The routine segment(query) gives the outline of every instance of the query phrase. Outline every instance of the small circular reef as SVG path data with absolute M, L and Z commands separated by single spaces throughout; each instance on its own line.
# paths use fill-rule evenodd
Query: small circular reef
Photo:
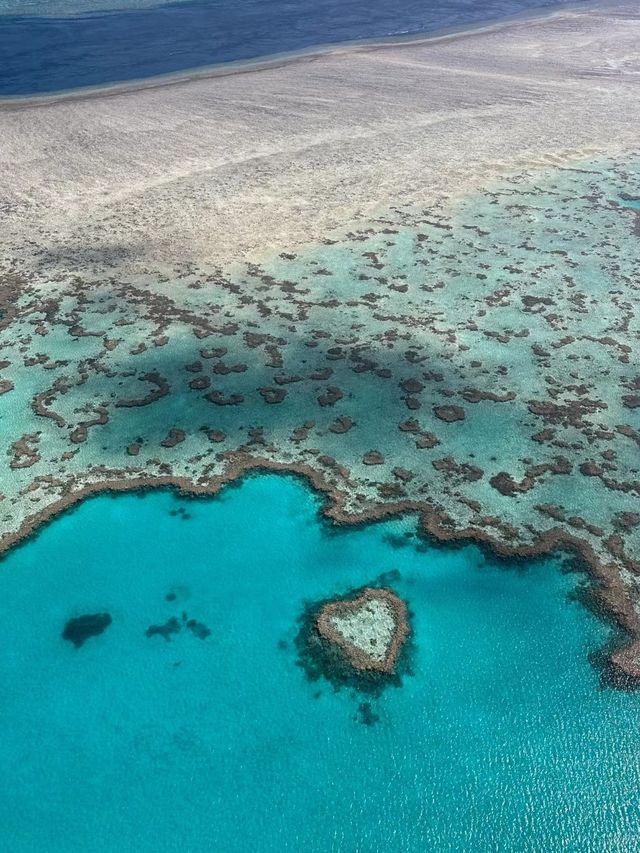
M 389 683 L 399 684 L 401 674 L 407 673 L 406 642 L 410 635 L 409 616 L 406 604 L 392 589 L 385 587 L 366 586 L 342 595 L 309 605 L 300 620 L 301 626 L 297 639 L 299 662 L 311 680 L 324 677 L 336 687 L 349 686 L 369 692 L 377 692 Z

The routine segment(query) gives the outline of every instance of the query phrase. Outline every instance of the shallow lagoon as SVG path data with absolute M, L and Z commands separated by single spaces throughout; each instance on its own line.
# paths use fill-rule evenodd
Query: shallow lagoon
M 417 544 L 411 518 L 353 529 L 333 530 L 318 519 L 318 499 L 296 480 L 271 475 L 252 478 L 213 499 L 186 501 L 169 492 L 96 497 L 56 520 L 2 561 L 0 595 L 4 603 L 0 634 L 0 724 L 5 735 L 0 746 L 0 772 L 11 781 L 0 800 L 0 820 L 7 849 L 25 851 L 311 850 L 315 851 L 532 850 L 638 851 L 640 767 L 637 758 L 639 696 L 602 689 L 587 656 L 609 639 L 609 629 L 568 597 L 581 578 L 562 571 L 559 558 L 511 567 L 486 559 L 475 546 L 452 550 Z M 296 663 L 293 639 L 303 602 L 365 583 L 394 568 L 401 573 L 395 588 L 411 605 L 415 635 L 414 675 L 372 702 L 378 723 L 364 726 L 357 711 L 361 698 L 307 681 Z M 70 616 L 109 611 L 113 624 L 77 649 L 59 635 Z M 184 629 L 170 639 L 144 636 L 147 628 L 184 612 L 213 630 L 205 640 Z

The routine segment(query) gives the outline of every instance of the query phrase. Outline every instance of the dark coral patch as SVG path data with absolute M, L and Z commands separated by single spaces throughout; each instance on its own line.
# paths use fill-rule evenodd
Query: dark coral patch
M 61 635 L 64 640 L 67 640 L 73 644 L 75 648 L 80 648 L 90 637 L 102 634 L 112 622 L 112 617 L 107 613 L 99 613 L 95 614 L 87 614 L 68 620 Z
M 448 423 L 464 420 L 465 418 L 465 413 L 463 408 L 456 405 L 446 405 L 442 406 L 435 406 L 433 410 L 436 417 Z
M 261 395 L 267 404 L 276 404 L 281 403 L 285 398 L 287 393 L 285 388 L 274 388 L 267 387 L 259 389 L 260 396 Z
M 383 454 L 376 450 L 370 450 L 364 455 L 362 460 L 363 464 L 371 466 L 374 465 L 379 465 L 384 463 L 384 458 Z
M 177 634 L 181 629 L 180 623 L 176 617 L 171 617 L 164 624 L 158 625 L 150 625 L 145 632 L 145 636 L 149 638 L 158 635 L 163 637 L 166 641 L 170 640 L 172 635 Z
M 373 710 L 370 702 L 363 702 L 359 704 L 357 714 L 355 719 L 364 725 L 369 726 L 375 725 L 379 720 L 379 716 Z
M 185 627 L 195 636 L 200 639 L 205 639 L 211 635 L 211 630 L 204 623 L 196 621 L 195 619 L 188 619 L 185 624 Z
M 166 641 L 170 641 L 172 636 L 179 633 L 185 628 L 198 638 L 203 640 L 210 636 L 212 632 L 207 625 L 187 616 L 187 614 L 183 612 L 180 620 L 176 617 L 171 617 L 163 624 L 149 626 L 145 632 L 145 636 L 150 637 L 158 635 L 163 637 Z M 177 596 L 175 593 L 170 593 L 165 596 L 165 600 L 170 601 L 176 600 Z

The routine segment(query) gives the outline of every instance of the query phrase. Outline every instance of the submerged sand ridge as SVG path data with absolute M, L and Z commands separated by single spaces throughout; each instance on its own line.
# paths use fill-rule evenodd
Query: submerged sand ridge
M 440 43 L 362 51 L 256 73 L 148 91 L 1 111 L 3 267 L 0 279 L 0 407 L 5 462 L 0 473 L 1 545 L 6 548 L 54 512 L 95 491 L 172 483 L 205 494 L 257 467 L 299 472 L 327 496 L 326 515 L 342 524 L 399 512 L 417 512 L 424 530 L 442 539 L 475 538 L 503 555 L 528 555 L 559 546 L 579 555 L 598 580 L 599 601 L 633 637 L 640 637 L 638 606 L 640 389 L 636 308 L 639 172 L 637 156 L 602 156 L 635 138 L 638 69 L 633 47 L 639 22 L 629 5 L 618 4 L 612 12 L 570 14 Z M 615 660 L 624 672 L 640 677 L 636 645 Z M 599 157 L 568 159 L 558 153 L 569 146 L 598 148 Z

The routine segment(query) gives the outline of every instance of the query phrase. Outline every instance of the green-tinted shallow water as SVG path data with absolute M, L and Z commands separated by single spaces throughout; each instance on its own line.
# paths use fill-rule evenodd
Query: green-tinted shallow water
M 460 528 L 481 527 L 510 547 L 529 544 L 555 527 L 584 539 L 604 563 L 612 559 L 605 541 L 613 532 L 630 561 L 640 550 L 640 526 L 619 521 L 637 510 L 640 480 L 638 463 L 640 364 L 636 213 L 618 200 L 640 197 L 640 161 L 586 161 L 574 167 L 511 175 L 438 210 L 399 210 L 293 253 L 275 251 L 258 263 L 234 264 L 219 275 L 208 269 L 184 269 L 122 282 L 70 276 L 31 282 L 15 303 L 16 315 L 0 333 L 0 453 L 6 463 L 0 474 L 0 534 L 10 534 L 68 492 L 103 480 L 174 475 L 200 484 L 225 473 L 231 459 L 248 454 L 273 462 L 312 466 L 344 496 L 346 510 L 356 513 L 399 500 L 426 501 Z M 486 517 L 505 523 L 495 528 Z
M 567 596 L 580 578 L 560 571 L 560 561 L 552 558 L 512 571 L 486 560 L 476 547 L 452 550 L 397 545 L 397 538 L 415 529 L 411 519 L 335 532 L 318 520 L 316 497 L 292 479 L 262 476 L 225 491 L 219 499 L 184 502 L 167 492 L 91 499 L 3 559 L 0 576 L 3 617 L 0 623 L 0 773 L 5 781 L 0 806 L 3 848 L 12 851 L 303 851 L 630 851 L 640 849 L 640 763 L 638 756 L 640 696 L 603 690 L 586 656 L 609 638 L 608 629 Z M 402 574 L 395 586 L 414 611 L 415 675 L 372 702 L 380 722 L 368 727 L 358 720 L 359 697 L 306 681 L 294 658 L 295 621 L 305 602 L 364 583 L 393 568 Z M 104 611 L 112 614 L 112 626 L 77 649 L 59 636 L 68 617 Z M 168 641 L 144 636 L 146 628 L 184 612 L 213 630 L 204 641 L 185 629 Z M 182 506 L 191 517 L 169 514 Z

